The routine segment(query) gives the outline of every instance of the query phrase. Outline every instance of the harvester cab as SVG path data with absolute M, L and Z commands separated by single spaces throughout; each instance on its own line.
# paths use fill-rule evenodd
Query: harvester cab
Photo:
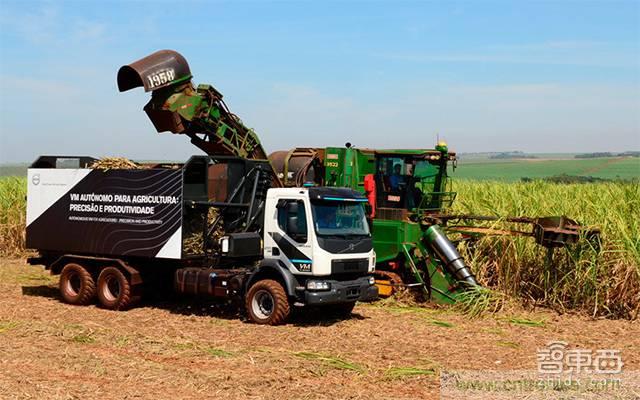
M 447 162 L 456 156 L 438 151 L 425 151 L 417 154 L 398 152 L 376 152 L 375 161 L 376 168 L 373 177 L 367 179 L 375 183 L 376 192 L 375 198 L 378 209 L 391 209 L 412 211 L 418 213 L 430 211 L 439 211 L 450 206 L 455 198 L 455 193 L 448 191 L 449 181 L 447 174 Z

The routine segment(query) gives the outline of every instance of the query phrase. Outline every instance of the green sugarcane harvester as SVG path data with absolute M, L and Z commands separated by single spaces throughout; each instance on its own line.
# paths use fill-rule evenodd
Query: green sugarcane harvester
M 313 148 L 299 148 L 271 153 L 270 159 L 284 185 L 291 186 L 313 183 L 318 185 L 347 187 L 364 192 L 369 200 L 369 209 L 377 261 L 375 273 L 381 296 L 392 295 L 399 287 L 416 287 L 422 289 L 426 296 L 438 302 L 450 303 L 469 286 L 477 285 L 474 275 L 446 234 L 456 233 L 464 240 L 472 241 L 483 235 L 531 236 L 541 245 L 548 249 L 546 268 L 551 269 L 553 249 L 577 242 L 582 236 L 594 241 L 600 233 L 597 229 L 583 227 L 575 221 L 564 216 L 535 218 L 525 217 L 507 217 L 447 214 L 447 210 L 458 195 L 450 190 L 449 165 L 456 166 L 456 154 L 448 150 L 447 143 L 441 142 L 432 149 L 356 149 L 348 143 L 343 147 Z M 496 221 L 529 226 L 529 230 L 513 230 L 497 229 L 477 223 Z
M 351 188 L 365 193 L 369 200 L 369 215 L 377 258 L 376 275 L 381 295 L 392 295 L 399 287 L 415 287 L 421 289 L 426 296 L 438 302 L 451 303 L 465 288 L 478 285 L 475 277 L 445 232 L 458 232 L 466 239 L 485 234 L 532 236 L 540 244 L 549 248 L 549 261 L 554 248 L 576 242 L 581 236 L 597 237 L 598 229 L 589 229 L 566 217 L 547 217 L 543 218 L 454 215 L 445 213 L 457 195 L 449 190 L 448 166 L 456 163 L 456 156 L 442 141 L 433 149 L 380 150 L 354 148 L 348 142 L 344 147 L 304 148 L 276 152 L 268 156 L 254 130 L 246 127 L 238 117 L 229 111 L 220 93 L 210 85 L 200 84 L 195 88 L 187 61 L 176 51 L 161 50 L 122 68 L 118 75 L 118 90 L 123 91 L 140 86 L 153 94 L 144 109 L 157 131 L 188 135 L 193 144 L 209 155 L 228 155 L 260 160 L 269 159 L 274 170 L 273 186 L 330 186 Z M 449 222 L 473 221 L 501 221 L 530 225 L 530 230 L 507 231 L 478 226 L 454 225 Z

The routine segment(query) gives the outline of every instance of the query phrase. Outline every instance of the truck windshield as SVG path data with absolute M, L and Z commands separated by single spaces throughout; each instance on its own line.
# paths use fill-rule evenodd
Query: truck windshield
M 362 203 L 350 203 L 338 201 L 316 201 L 312 203 L 312 210 L 314 225 L 317 234 L 323 236 L 369 236 L 370 232 Z

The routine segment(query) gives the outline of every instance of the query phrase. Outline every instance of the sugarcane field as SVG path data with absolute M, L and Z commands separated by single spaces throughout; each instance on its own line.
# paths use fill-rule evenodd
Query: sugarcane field
M 640 5 L 637 1 L 543 2 L 532 1 L 424 2 L 417 1 L 275 2 L 190 1 L 178 4 L 157 1 L 55 2 L 0 1 L 0 293 L 0 399 L 640 399 Z

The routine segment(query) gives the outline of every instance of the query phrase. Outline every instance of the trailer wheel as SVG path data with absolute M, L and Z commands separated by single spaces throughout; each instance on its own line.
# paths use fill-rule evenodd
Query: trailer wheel
M 94 280 L 90 273 L 81 265 L 73 263 L 69 263 L 62 269 L 59 281 L 59 287 L 62 298 L 67 303 L 77 305 L 87 305 L 95 298 L 96 292 L 96 285 Z
M 286 292 L 280 283 L 274 280 L 265 279 L 267 280 L 261 280 L 256 283 L 249 289 L 245 302 L 246 307 L 250 320 L 258 324 L 276 325 L 281 324 L 286 321 L 290 313 L 290 306 Z
M 105 308 L 112 310 L 122 310 L 127 308 L 132 303 L 131 289 L 131 285 L 128 279 L 121 270 L 115 267 L 106 267 L 101 272 L 98 278 L 97 291 L 99 302 Z

